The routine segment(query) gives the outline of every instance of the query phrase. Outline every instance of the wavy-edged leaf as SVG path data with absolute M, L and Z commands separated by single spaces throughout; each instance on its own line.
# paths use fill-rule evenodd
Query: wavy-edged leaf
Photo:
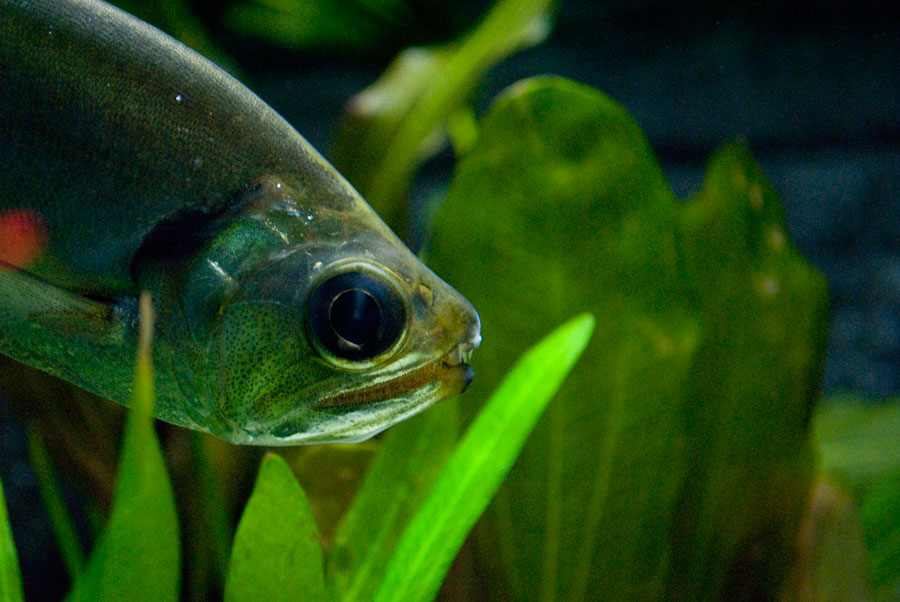
M 595 321 L 591 315 L 580 315 L 559 327 L 524 355 L 506 377 L 472 424 L 446 464 L 424 503 L 405 530 L 392 556 L 374 598 L 375 602 L 412 602 L 432 600 L 467 534 L 486 507 L 524 444 L 534 425 L 585 348 L 593 330 Z
M 0 482 L 0 602 L 21 602 L 23 598 L 22 584 L 17 555 L 9 524 L 2 484 Z
M 536 78 L 514 85 L 483 119 L 479 141 L 459 165 L 447 199 L 437 218 L 430 264 L 472 300 L 484 323 L 484 342 L 472 361 L 478 377 L 461 401 L 468 414 L 484 400 L 516 354 L 539 337 L 540 324 L 586 309 L 598 317 L 597 331 L 585 355 L 538 426 L 477 530 L 476 547 L 488 598 L 523 600 L 584 600 L 598 595 L 611 600 L 714 600 L 725 593 L 770 591 L 781 577 L 811 479 L 811 458 L 806 429 L 821 366 L 826 305 L 824 280 L 790 247 L 777 196 L 745 151 L 731 146 L 713 158 L 702 194 L 688 203 L 677 203 L 639 126 L 613 101 L 588 87 L 556 78 Z M 759 560 L 751 553 L 762 545 L 766 551 Z
M 141 300 L 141 341 L 135 376 L 135 385 L 126 426 L 112 511 L 108 523 L 93 551 L 84 574 L 77 581 L 66 600 L 92 602 L 131 600 L 164 601 L 177 599 L 179 591 L 180 561 L 179 533 L 173 492 L 160 447 L 153 428 L 152 409 L 154 404 L 153 379 L 150 351 L 152 324 L 149 295 L 144 294 Z
M 264 600 L 268 602 L 293 602 L 299 600 L 313 602 L 326 600 L 321 543 L 318 531 L 305 494 L 285 461 L 277 454 L 269 454 L 262 462 L 253 492 L 245 508 L 236 532 L 226 584 L 225 602 L 238 602 Z

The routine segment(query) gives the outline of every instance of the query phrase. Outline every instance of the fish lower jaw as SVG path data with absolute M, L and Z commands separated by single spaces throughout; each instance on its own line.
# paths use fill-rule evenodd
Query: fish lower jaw
M 364 386 L 341 392 L 297 409 L 279 420 L 265 425 L 246 426 L 225 436 L 231 443 L 270 446 L 280 446 L 322 443 L 352 443 L 367 439 L 442 400 L 460 394 L 472 379 L 472 368 L 460 358 L 459 352 L 454 350 L 437 360 Z M 296 424 L 297 428 L 291 431 L 290 424 Z
M 283 446 L 328 443 L 355 443 L 369 439 L 393 425 L 422 411 L 446 397 L 441 392 L 441 383 L 432 381 L 399 397 L 354 408 L 343 408 L 348 411 L 337 414 L 332 413 L 316 418 L 316 410 L 312 410 L 313 417 L 306 411 L 308 427 L 284 436 L 276 435 L 272 432 L 263 432 L 253 433 L 246 431 L 240 434 L 240 440 L 232 438 L 233 443 L 269 446 Z

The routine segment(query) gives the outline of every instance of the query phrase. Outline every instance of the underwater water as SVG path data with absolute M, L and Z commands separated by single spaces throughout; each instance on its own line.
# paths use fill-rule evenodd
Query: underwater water
M 483 113 L 500 91 L 521 78 L 548 73 L 574 79 L 609 95 L 631 114 L 647 137 L 676 196 L 686 199 L 700 192 L 709 156 L 724 143 L 737 140 L 748 147 L 783 203 L 788 233 L 797 250 L 825 275 L 830 291 L 830 317 L 822 386 L 824 393 L 848 392 L 876 399 L 900 394 L 900 191 L 900 72 L 900 35 L 897 20 L 872 18 L 847 6 L 829 11 L 800 2 L 771 7 L 756 4 L 735 10 L 710 3 L 613 2 L 563 1 L 549 41 L 509 58 L 485 74 L 476 102 Z M 378 78 L 393 53 L 363 57 L 330 52 L 295 53 L 235 35 L 211 13 L 202 16 L 239 67 L 251 75 L 252 87 L 327 156 L 346 100 Z M 52 544 L 46 518 L 33 510 L 38 507 L 36 482 L 28 470 L 22 430 L 3 413 L 2 479 L 22 562 L 26 591 L 38 599 L 58 597 L 65 591 L 65 573 Z M 447 149 L 425 163 L 412 189 L 413 202 L 427 215 L 430 200 L 446 193 L 454 159 Z M 430 247 L 429 234 L 413 228 L 414 242 Z M 531 493 L 527 479 L 519 479 L 511 495 Z M 477 578 L 490 581 L 494 573 L 486 571 Z M 707 518 L 715 515 L 714 509 L 699 511 Z M 511 320 L 525 321 L 527 316 L 513 315 Z M 572 484 L 556 483 L 559 492 Z M 469 245 L 477 253 L 479 240 Z

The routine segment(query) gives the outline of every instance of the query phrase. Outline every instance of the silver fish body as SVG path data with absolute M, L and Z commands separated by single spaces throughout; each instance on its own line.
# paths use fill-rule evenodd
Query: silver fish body
M 224 71 L 151 26 L 99 0 L 0 1 L 0 352 L 119 403 L 128 404 L 136 340 L 136 299 L 141 290 L 150 290 L 156 311 L 157 415 L 165 421 L 213 433 L 231 442 L 269 445 L 363 439 L 447 396 L 458 394 L 472 377 L 465 358 L 480 340 L 480 324 L 472 305 L 413 256 L 346 181 L 279 115 Z M 30 254 L 14 252 L 17 243 L 36 247 Z

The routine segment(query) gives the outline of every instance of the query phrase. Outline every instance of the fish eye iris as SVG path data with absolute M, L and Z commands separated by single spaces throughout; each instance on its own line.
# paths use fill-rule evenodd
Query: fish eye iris
M 362 272 L 354 271 L 336 275 L 320 284 L 311 294 L 307 309 L 307 317 L 311 333 L 327 351 L 339 358 L 354 361 L 365 361 L 386 352 L 402 335 L 406 320 L 403 302 L 394 287 L 377 276 Z

